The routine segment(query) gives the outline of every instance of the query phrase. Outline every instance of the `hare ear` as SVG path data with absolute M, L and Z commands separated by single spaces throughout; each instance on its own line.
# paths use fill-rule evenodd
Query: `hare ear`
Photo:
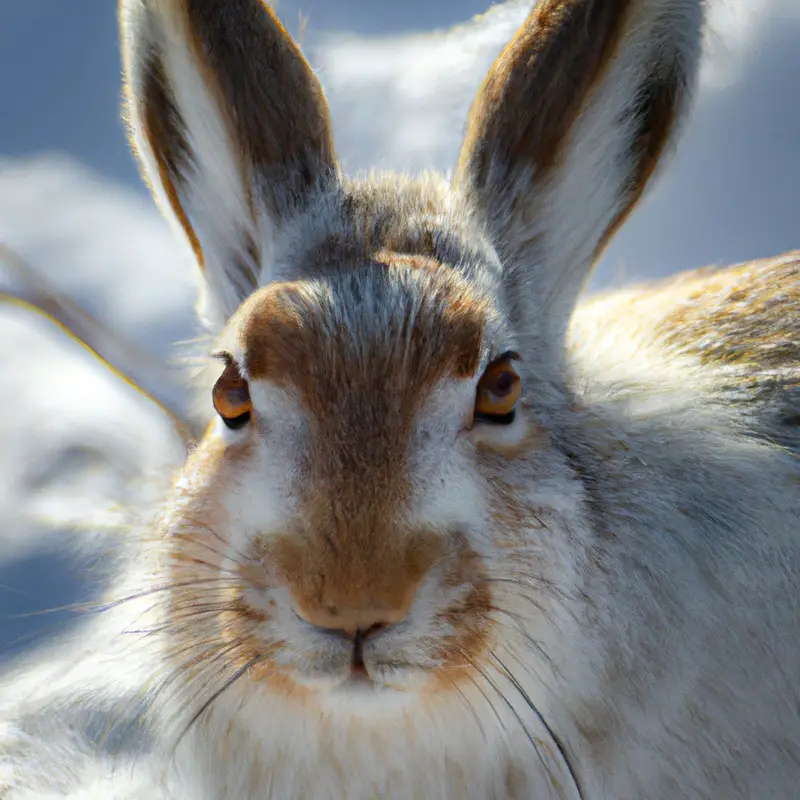
M 696 78 L 703 26 L 703 0 L 540 0 L 491 68 L 471 108 L 454 181 L 486 223 L 505 265 L 508 294 L 543 315 L 550 334 L 562 342 L 575 301 L 595 261 L 643 192 L 675 130 Z
M 120 0 L 120 21 L 127 120 L 140 167 L 165 215 L 176 221 L 189 240 L 205 279 L 205 313 L 219 326 L 257 286 L 270 278 L 261 274 L 269 257 L 270 234 L 310 198 L 311 193 L 335 174 L 335 159 L 327 104 L 315 75 L 272 11 L 259 0 Z

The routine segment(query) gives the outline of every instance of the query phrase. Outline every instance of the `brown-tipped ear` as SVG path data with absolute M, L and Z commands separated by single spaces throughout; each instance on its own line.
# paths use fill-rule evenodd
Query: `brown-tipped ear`
M 166 214 L 184 231 L 204 272 L 212 320 L 219 325 L 263 280 L 263 261 L 271 232 L 308 201 L 310 195 L 335 177 L 336 164 L 327 104 L 317 78 L 270 8 L 259 0 L 119 0 L 127 120 L 143 173 Z
M 600 252 L 640 197 L 675 130 L 696 77 L 702 36 L 703 0 L 540 0 L 492 67 L 471 108 L 454 179 L 455 186 L 467 196 L 493 236 L 507 270 L 510 291 L 547 320 L 555 336 L 563 337 L 575 300 Z

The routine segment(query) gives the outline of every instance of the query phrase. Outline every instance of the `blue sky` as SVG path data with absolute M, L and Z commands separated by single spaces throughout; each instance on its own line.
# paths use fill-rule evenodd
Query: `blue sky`
M 162 360 L 170 354 L 173 340 L 192 335 L 193 274 L 183 252 L 154 209 L 140 181 L 119 120 L 119 67 L 115 5 L 111 0 L 7 0 L 0 5 L 0 245 L 10 246 L 53 284 Z M 771 255 L 800 246 L 800 4 L 795 0 L 712 0 L 712 33 L 696 106 L 675 159 L 609 249 L 596 275 L 595 286 L 626 278 L 662 276 L 679 269 Z M 36 632 L 60 617 L 20 619 L 11 615 L 73 601 L 87 595 L 86 584 L 65 554 L 72 522 L 89 514 L 100 527 L 114 524 L 109 502 L 142 497 L 130 479 L 171 466 L 179 456 L 163 417 L 46 324 L 17 310 L 0 308 L 0 404 L 18 409 L 0 420 L 0 655 L 17 636 Z M 484 19 L 433 38 L 428 32 L 460 25 L 487 8 L 482 0 L 282 0 L 278 10 L 294 32 L 300 10 L 308 17 L 304 44 L 330 98 L 339 151 L 348 167 L 449 168 L 454 159 L 466 110 L 486 68 L 528 8 L 524 0 L 511 0 Z
M 51 150 L 66 152 L 107 175 L 139 187 L 138 175 L 128 154 L 118 110 L 120 68 L 117 41 L 116 3 L 111 0 L 27 0 L 0 3 L 0 94 L 4 105 L 3 122 L 0 131 L 0 154 L 17 156 Z M 282 0 L 276 5 L 287 27 L 296 34 L 301 13 L 305 16 L 310 40 L 319 32 L 336 30 L 368 35 L 420 32 L 451 26 L 487 9 L 485 0 L 378 2 L 374 0 Z
M 673 172 L 649 198 L 647 212 L 637 215 L 609 255 L 628 269 L 663 272 L 704 262 L 737 260 L 793 246 L 800 114 L 793 99 L 800 84 L 799 25 L 790 0 L 722 0 L 729 16 L 746 18 L 732 41 L 727 30 L 719 31 L 716 60 L 727 60 L 730 85 L 702 95 Z M 22 156 L 55 151 L 68 154 L 101 174 L 143 193 L 119 118 L 119 71 L 115 4 L 109 0 L 27 0 L 0 4 L 0 95 L 3 99 L 3 122 L 0 128 L 0 156 Z M 392 36 L 448 28 L 486 9 L 482 0 L 409 0 L 403 3 L 378 3 L 373 0 L 281 0 L 277 9 L 294 32 L 301 11 L 309 21 L 305 40 L 312 57 L 330 46 L 330 32 L 345 32 L 360 37 L 358 45 L 380 36 L 384 53 L 374 53 L 377 64 L 359 63 L 366 74 L 379 69 L 385 53 L 392 66 Z M 361 131 L 352 121 L 376 119 L 379 106 L 385 127 L 407 134 L 409 118 L 450 111 L 451 151 L 462 121 L 447 98 L 433 91 L 431 108 L 413 102 L 389 79 L 366 86 L 364 103 L 353 92 L 354 82 L 328 81 L 340 135 L 340 150 L 382 158 L 392 166 L 447 166 L 439 132 L 423 147 L 391 147 L 393 135 L 372 125 Z M 464 83 L 477 85 L 480 75 L 468 63 Z M 463 107 L 472 91 L 456 92 Z M 334 76 L 345 58 L 339 50 Z M 369 166 L 356 154 L 354 167 Z

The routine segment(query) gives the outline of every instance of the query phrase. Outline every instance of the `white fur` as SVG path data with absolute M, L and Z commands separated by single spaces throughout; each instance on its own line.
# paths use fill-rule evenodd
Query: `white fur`
M 175 102 L 185 122 L 189 146 L 194 155 L 194 166 L 184 188 L 178 191 L 179 199 L 202 249 L 205 284 L 198 312 L 208 326 L 217 330 L 238 306 L 245 294 L 257 285 L 259 265 L 252 264 L 252 280 L 243 284 L 241 275 L 232 281 L 228 265 L 233 255 L 243 256 L 242 234 L 249 234 L 254 241 L 262 240 L 248 205 L 248 185 L 245 179 L 246 173 L 212 89 L 207 85 L 189 41 L 186 23 L 173 0 L 144 1 L 133 0 L 122 5 L 122 20 L 126 46 L 123 50 L 127 71 L 131 81 L 129 89 L 134 96 L 142 90 L 144 50 L 153 43 L 162 47 L 165 70 L 169 76 Z M 160 208 L 181 237 L 186 233 L 174 215 L 166 195 L 167 187 L 160 181 L 157 161 L 150 142 L 144 134 L 138 105 L 133 101 L 128 109 L 135 146 Z M 268 227 L 271 221 L 263 215 L 259 221 Z
M 524 273 L 522 284 L 527 293 L 526 302 L 539 304 L 556 340 L 564 336 L 578 296 L 597 257 L 596 250 L 603 236 L 624 206 L 623 191 L 632 166 L 629 151 L 629 136 L 634 118 L 628 113 L 644 74 L 656 64 L 666 67 L 673 63 L 681 63 L 692 80 L 699 63 L 703 3 L 684 0 L 643 0 L 630 9 L 632 17 L 620 57 L 613 59 L 570 133 L 561 166 L 553 178 L 530 191 L 528 201 L 538 212 L 528 215 L 529 222 L 515 231 L 515 239 L 507 243 L 512 259 L 510 267 Z M 532 270 L 529 262 L 531 244 L 538 239 L 541 247 L 540 259 Z M 529 183 L 530 175 L 520 175 L 520 183 Z

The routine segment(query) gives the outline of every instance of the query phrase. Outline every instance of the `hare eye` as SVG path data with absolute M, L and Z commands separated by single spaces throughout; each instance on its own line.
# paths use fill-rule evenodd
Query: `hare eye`
M 509 424 L 513 422 L 516 405 L 521 394 L 521 383 L 520 378 L 511 361 L 519 358 L 518 354 L 511 352 L 505 354 L 490 364 L 479 381 L 476 394 L 475 409 L 475 416 L 477 420 L 500 424 Z
M 212 394 L 214 408 L 228 428 L 237 429 L 242 427 L 249 422 L 252 408 L 248 385 L 246 381 L 241 375 L 234 361 L 229 357 L 225 357 L 227 364 L 222 374 L 215 383 Z

